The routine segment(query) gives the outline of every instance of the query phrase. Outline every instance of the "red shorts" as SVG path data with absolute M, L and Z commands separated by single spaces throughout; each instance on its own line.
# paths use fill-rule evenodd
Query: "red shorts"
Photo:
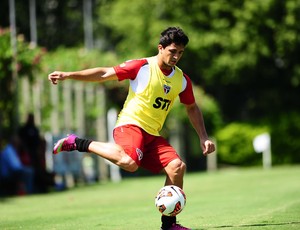
M 158 173 L 169 164 L 172 160 L 176 159 L 180 159 L 180 157 L 175 150 L 167 141 L 167 140 L 160 136 L 154 136 L 149 134 L 139 127 L 134 125 L 123 125 L 125 126 L 116 127 L 113 133 L 114 139 L 117 144 L 123 147 L 124 151 L 137 163 L 137 165 L 150 171 L 154 173 Z

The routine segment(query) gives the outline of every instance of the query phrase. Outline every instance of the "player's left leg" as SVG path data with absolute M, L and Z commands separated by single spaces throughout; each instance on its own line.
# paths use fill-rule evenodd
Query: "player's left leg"
M 175 185 L 181 188 L 183 187 L 183 179 L 186 168 L 185 164 L 175 150 L 167 141 L 167 140 L 162 137 L 150 137 L 145 139 L 150 141 L 147 142 L 144 157 L 141 163 L 141 166 L 155 173 L 162 172 L 166 175 L 165 185 Z M 184 227 L 176 223 L 176 216 L 164 216 L 164 214 L 161 218 L 162 225 L 161 226 L 161 230 L 189 230 L 189 228 Z
M 186 168 L 186 164 L 180 159 L 179 158 L 172 160 L 163 170 L 163 171 L 166 175 L 166 178 L 165 185 L 175 185 L 181 188 L 183 188 L 183 179 Z
M 181 159 L 177 158 L 168 163 L 168 165 L 162 171 L 166 174 L 166 178 L 165 185 L 175 185 L 181 188 L 183 188 L 183 179 L 186 168 L 186 165 Z M 176 223 L 176 216 L 162 216 L 161 221 L 162 219 L 162 223 L 161 230 L 189 230 L 189 228 L 184 227 Z

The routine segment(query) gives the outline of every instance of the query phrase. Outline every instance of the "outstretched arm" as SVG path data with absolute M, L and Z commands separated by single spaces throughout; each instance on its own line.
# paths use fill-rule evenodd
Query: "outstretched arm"
M 190 105 L 186 105 L 186 107 L 187 113 L 191 123 L 195 129 L 199 137 L 201 145 L 202 151 L 203 149 L 203 154 L 206 155 L 215 151 L 215 146 L 213 142 L 209 140 L 205 127 L 204 121 L 202 113 L 200 109 L 196 103 L 194 103 Z
M 58 84 L 58 81 L 62 81 L 67 79 L 71 79 L 80 81 L 97 82 L 102 82 L 110 80 L 117 80 L 117 77 L 115 71 L 113 67 L 98 67 L 96 68 L 86 69 L 84 70 L 72 72 L 55 71 L 49 74 L 48 76 L 48 80 L 52 82 L 54 84 Z

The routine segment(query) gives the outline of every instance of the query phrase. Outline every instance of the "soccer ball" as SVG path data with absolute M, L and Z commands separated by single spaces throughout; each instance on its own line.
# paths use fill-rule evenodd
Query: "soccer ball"
M 185 206 L 186 204 L 186 196 L 184 192 L 181 188 L 178 187 L 173 185 L 168 185 L 170 186 L 165 186 L 160 189 L 157 194 L 155 198 L 155 204 L 160 213 L 167 216 L 175 216 L 181 212 Z

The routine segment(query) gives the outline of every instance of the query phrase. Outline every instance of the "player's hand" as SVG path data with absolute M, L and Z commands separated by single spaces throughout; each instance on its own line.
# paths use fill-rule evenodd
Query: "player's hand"
M 58 85 L 58 81 L 62 81 L 67 79 L 67 75 L 68 76 L 66 72 L 56 71 L 53 72 L 48 75 L 48 80 L 52 82 L 52 84 L 56 85 L 57 83 Z
M 202 143 L 202 147 L 201 145 L 203 151 L 203 155 L 205 155 L 205 156 L 215 151 L 215 145 L 212 141 L 208 140 L 206 140 Z

